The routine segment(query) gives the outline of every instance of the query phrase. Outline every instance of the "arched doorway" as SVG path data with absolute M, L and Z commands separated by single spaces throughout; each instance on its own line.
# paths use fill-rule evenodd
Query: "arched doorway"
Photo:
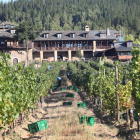
M 13 60 L 13 65 L 17 65 L 18 64 L 18 60 L 19 59 L 15 58 Z
M 63 56 L 62 55 L 58 55 L 57 59 L 59 60 L 57 61 L 63 61 Z

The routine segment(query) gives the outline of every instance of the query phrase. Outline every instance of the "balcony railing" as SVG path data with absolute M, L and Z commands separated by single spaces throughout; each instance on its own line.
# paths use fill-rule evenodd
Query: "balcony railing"
M 42 47 L 34 46 L 35 49 L 40 50 L 92 50 L 93 48 L 93 46 L 88 46 L 74 47 Z
M 112 47 L 108 46 L 96 46 L 96 49 L 110 49 Z
M 121 60 L 128 60 L 132 59 L 132 55 L 121 55 L 123 56 L 119 55 L 118 54 L 118 59 Z
M 117 59 L 117 57 L 115 56 L 106 56 L 108 60 L 109 59 Z
M 7 44 L 6 48 L 7 47 L 8 48 L 26 48 L 26 45 L 24 44 L 18 44 L 14 43 L 10 45 L 11 44 Z M 28 48 L 32 48 L 32 44 L 30 42 L 28 45 Z

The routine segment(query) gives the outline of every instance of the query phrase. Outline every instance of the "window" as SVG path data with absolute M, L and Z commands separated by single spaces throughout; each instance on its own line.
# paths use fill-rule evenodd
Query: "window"
M 46 44 L 44 42 L 44 46 L 46 49 Z
M 132 47 L 132 42 L 127 42 L 128 47 Z
M 129 53 L 128 51 L 128 55 L 131 55 L 130 51 Z
M 66 47 L 70 47 L 70 44 L 66 44 Z
M 83 44 L 78 44 L 78 47 L 81 47 L 82 45 Z
M 46 34 L 45 38 L 49 38 L 49 34 Z
M 15 32 L 15 30 L 11 30 L 11 34 L 14 34 Z
M 121 53 L 121 56 L 125 55 L 123 54 L 125 53 Z
M 1 41 L 1 44 L 5 44 L 5 42 L 3 41 Z
M 106 37 L 106 34 L 100 34 L 100 37 Z
M 84 46 L 88 46 L 85 42 Z
M 62 34 L 57 34 L 58 39 L 59 38 L 62 38 Z
M 10 25 L 6 25 L 6 28 L 10 28 Z
M 72 38 L 75 38 L 75 34 L 72 34 Z
M 70 47 L 73 47 L 73 44 L 70 44 Z
M 86 37 L 89 35 L 87 33 L 83 33 L 83 37 L 87 38 Z
M 49 34 L 47 33 L 48 34 L 44 34 L 44 38 L 49 38 Z

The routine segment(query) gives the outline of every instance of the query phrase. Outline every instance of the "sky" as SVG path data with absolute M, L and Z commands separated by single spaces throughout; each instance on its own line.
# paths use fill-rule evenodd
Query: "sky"
M 9 2 L 10 1 L 12 0 L 1 0 L 0 1 L 0 2 L 3 1 L 5 3 Z

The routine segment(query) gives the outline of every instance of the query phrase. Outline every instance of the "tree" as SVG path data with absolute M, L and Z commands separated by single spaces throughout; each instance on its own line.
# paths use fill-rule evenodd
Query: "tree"
M 76 53 L 76 57 L 81 58 L 83 57 L 80 51 L 77 51 Z
M 24 41 L 26 46 L 27 58 L 26 56 L 27 65 L 28 67 L 28 62 L 29 64 L 28 59 L 28 44 L 29 40 L 32 41 L 34 41 L 37 36 L 38 36 L 41 31 L 37 31 L 35 28 L 35 27 L 32 22 L 28 21 L 25 21 L 21 23 L 20 22 L 19 26 L 17 26 L 15 27 L 16 31 L 16 36 L 15 34 L 14 38 L 19 41 Z

